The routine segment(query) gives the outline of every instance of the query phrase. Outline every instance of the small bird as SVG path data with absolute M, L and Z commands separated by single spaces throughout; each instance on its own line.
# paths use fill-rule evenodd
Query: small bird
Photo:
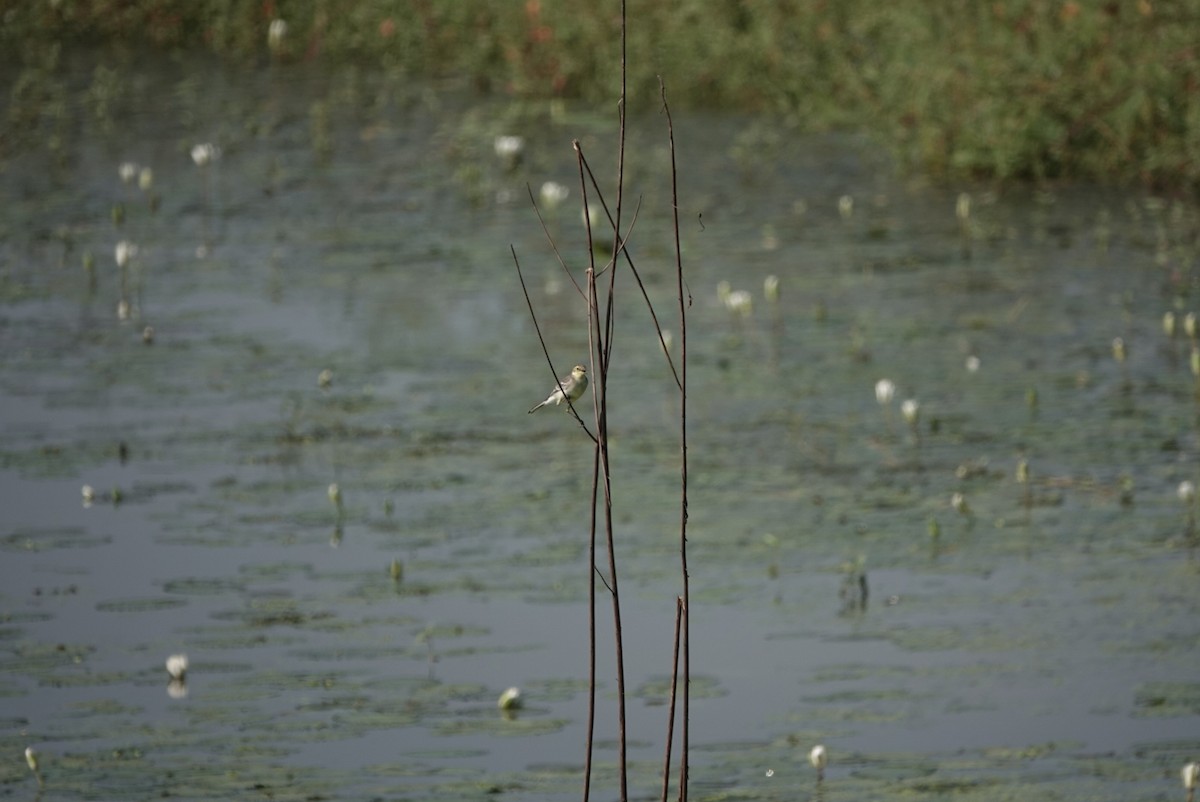
M 561 387 L 555 387 L 546 400 L 527 411 L 532 413 L 544 406 L 551 404 L 560 405 L 566 398 L 573 402 L 579 399 L 588 387 L 588 379 L 586 366 L 576 364 L 569 375 L 560 380 Z

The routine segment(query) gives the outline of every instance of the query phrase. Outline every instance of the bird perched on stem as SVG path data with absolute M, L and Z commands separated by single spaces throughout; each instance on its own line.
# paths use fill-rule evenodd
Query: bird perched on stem
M 532 413 L 544 406 L 551 404 L 560 405 L 564 400 L 568 399 L 573 402 L 579 399 L 588 387 L 588 379 L 586 367 L 582 365 L 576 365 L 568 376 L 564 377 L 545 400 L 527 411 Z

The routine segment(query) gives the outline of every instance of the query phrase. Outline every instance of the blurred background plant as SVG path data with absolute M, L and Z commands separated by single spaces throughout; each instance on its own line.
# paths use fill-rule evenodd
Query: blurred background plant
M 1141 0 L 1132 3 L 1017 0 L 939 4 L 853 0 L 802 3 L 690 0 L 670 4 L 630 0 L 629 89 L 631 102 L 655 103 L 660 73 L 670 80 L 676 107 L 705 107 L 767 114 L 781 132 L 851 129 L 867 131 L 891 148 L 902 165 L 942 178 L 1051 179 L 1079 178 L 1195 192 L 1200 186 L 1200 54 L 1195 33 L 1200 0 Z M 458 77 L 482 92 L 527 97 L 567 97 L 603 102 L 617 97 L 618 7 L 592 2 L 454 3 L 387 0 L 201 0 L 49 0 L 5 4 L 0 33 L 5 62 L 6 132 L 41 116 L 49 129 L 63 114 L 51 81 L 66 55 L 86 47 L 118 52 L 204 50 L 237 62 L 300 61 L 375 66 L 413 76 Z M 108 103 L 117 91 L 107 67 L 96 72 L 96 103 Z M 271 24 L 285 19 L 287 36 L 271 38 Z

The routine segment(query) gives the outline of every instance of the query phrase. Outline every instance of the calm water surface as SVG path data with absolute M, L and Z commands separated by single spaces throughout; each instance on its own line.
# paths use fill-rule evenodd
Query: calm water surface
M 614 123 L 588 109 L 479 100 L 452 88 L 348 71 L 320 78 L 289 68 L 234 74 L 191 63 L 140 70 L 103 111 L 82 68 L 57 152 L 37 136 L 4 165 L 0 235 L 3 443 L 0 453 L 0 722 L 0 794 L 23 798 L 37 791 L 20 753 L 37 747 L 48 798 L 578 798 L 586 723 L 589 443 L 558 409 L 524 414 L 551 386 L 508 250 L 515 246 L 558 370 L 587 358 L 585 308 L 558 266 L 525 195 L 550 180 L 571 188 L 567 201 L 542 211 L 577 279 L 586 260 L 570 140 L 579 138 L 601 177 L 611 174 Z M 1190 204 L 1079 187 L 995 193 L 983 187 L 936 188 L 898 176 L 870 144 L 847 135 L 793 139 L 763 120 L 676 114 L 689 319 L 694 798 L 1141 798 L 1174 798 L 1181 764 L 1200 755 L 1200 572 L 1178 484 L 1198 480 L 1197 399 L 1182 319 L 1194 304 L 1199 214 Z M 633 789 L 640 798 L 658 793 L 678 570 L 678 401 L 644 306 L 625 271 L 618 274 L 617 342 L 610 390 L 616 523 L 626 642 Z M 675 326 L 665 132 L 651 112 L 632 131 L 628 196 L 643 204 L 630 246 L 660 316 Z M 597 798 L 615 796 L 615 689 L 607 595 L 601 585 Z M 186 698 L 171 698 L 163 661 L 177 651 L 190 656 Z M 524 136 L 523 160 L 511 167 L 492 152 L 496 135 Z M 153 169 L 150 193 L 117 178 L 123 160 Z M 826 743 L 832 762 L 820 787 L 805 758 L 813 743 Z M 722 280 L 753 299 L 745 315 L 726 308 L 717 295 Z M 500 716 L 495 699 L 514 684 L 527 701 L 516 717 Z M 221 157 L 202 171 L 188 154 L 201 141 L 220 145 Z M 139 246 L 123 277 L 113 258 L 120 239 Z M 904 398 L 920 401 L 920 422 L 909 428 L 899 410 Z M 870 596 L 842 593 L 860 565 Z M 881 377 L 898 387 L 886 408 L 873 395 Z M 1030 463 L 1030 494 L 1014 478 L 1019 458 Z M 763 295 L 767 275 L 780 279 L 778 304 Z M 1180 318 L 1174 339 L 1162 333 L 1165 311 Z M 955 217 L 959 192 L 970 195 L 969 215 Z

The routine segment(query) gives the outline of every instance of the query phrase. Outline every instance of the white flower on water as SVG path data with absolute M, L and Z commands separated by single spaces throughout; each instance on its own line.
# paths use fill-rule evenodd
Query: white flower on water
M 1189 791 L 1194 791 L 1200 782 L 1200 763 L 1194 762 L 1190 762 L 1181 769 L 1181 778 L 1185 789 Z
M 322 388 L 327 388 L 331 386 L 333 378 L 333 373 L 331 369 L 325 368 L 318 375 L 318 385 Z
M 812 748 L 809 754 L 809 761 L 812 766 L 820 772 L 826 767 L 828 760 L 826 749 L 824 745 L 818 744 Z
M 131 307 L 129 301 L 123 298 L 118 302 L 117 309 L 117 316 L 119 320 L 124 321 L 129 319 L 131 314 Z
M 1173 338 L 1176 333 L 1176 317 L 1173 311 L 1168 311 L 1164 313 L 1162 320 L 1162 325 L 1164 333 L 1168 338 Z
M 126 240 L 121 240 L 115 245 L 114 255 L 116 263 L 121 268 L 125 267 L 131 260 L 137 256 L 138 250 L 138 245 Z
M 918 401 L 914 399 L 907 399 L 901 403 L 901 413 L 907 423 L 914 426 L 916 425 L 919 419 L 920 409 L 920 405 Z
M 971 204 L 971 196 L 967 193 L 963 192 L 958 195 L 955 206 L 955 212 L 957 219 L 961 222 L 965 222 L 970 218 Z
M 268 30 L 268 46 L 273 51 L 279 51 L 288 29 L 288 23 L 279 17 L 271 21 Z
M 340 507 L 342 503 L 342 495 L 340 487 L 337 483 L 332 483 L 328 486 L 327 493 L 328 497 L 331 502 Z
M 555 207 L 563 201 L 569 196 L 570 191 L 566 186 L 553 181 L 548 181 L 543 183 L 540 189 L 540 197 L 544 204 L 549 207 Z
M 599 225 L 601 221 L 600 214 L 595 204 L 589 203 L 585 213 L 582 208 L 580 214 L 581 220 L 586 226 L 594 231 Z
M 29 768 L 32 772 L 37 773 L 39 768 L 38 763 L 37 751 L 31 746 L 25 749 L 24 753 L 26 762 Z
M 493 144 L 495 154 L 502 159 L 509 160 L 513 160 L 520 156 L 524 148 L 524 138 L 514 135 L 501 135 L 495 137 Z M 543 185 L 543 193 L 545 190 L 545 185 Z
M 220 149 L 211 143 L 202 143 L 194 146 L 191 150 L 191 156 L 195 164 L 200 167 L 204 167 L 219 158 L 220 154 Z
M 965 366 L 968 372 L 973 373 L 977 373 L 981 365 L 980 359 L 976 355 L 971 355 L 966 358 Z
M 1184 318 L 1184 330 L 1188 337 L 1194 340 L 1196 339 L 1197 326 L 1196 323 L 1196 314 L 1193 312 L 1188 312 Z
M 502 710 L 514 710 L 522 707 L 522 700 L 520 688 L 514 687 L 510 687 L 501 694 L 498 700 L 498 707 Z
M 82 499 L 85 506 L 90 506 L 95 501 L 96 495 L 92 486 L 86 484 L 82 486 L 81 491 Z
M 967 515 L 970 513 L 970 508 L 963 493 L 959 492 L 955 492 L 951 498 L 951 505 L 954 510 L 960 514 Z
M 732 291 L 731 284 L 727 281 L 721 280 L 717 286 L 717 297 L 719 302 L 723 305 L 728 305 L 728 299 Z
M 1115 337 L 1112 342 L 1112 350 L 1114 358 L 1118 363 L 1122 363 L 1127 359 L 1126 346 L 1122 337 Z
M 875 396 L 878 403 L 884 406 L 888 405 L 892 402 L 895 392 L 895 385 L 890 379 L 882 378 L 875 383 Z
M 839 214 L 844 220 L 848 219 L 852 216 L 854 207 L 854 199 L 848 195 L 843 195 L 838 199 L 837 206 Z
M 778 303 L 780 295 L 779 286 L 780 285 L 779 278 L 773 274 L 766 277 L 763 284 L 764 290 L 764 296 L 767 301 L 771 303 Z
M 749 292 L 742 290 L 729 292 L 725 302 L 726 307 L 733 313 L 743 316 L 749 316 L 753 310 L 753 297 Z
M 131 184 L 138 174 L 138 164 L 131 162 L 125 162 L 119 165 L 118 172 L 121 181 L 125 184 Z
M 138 186 L 143 191 L 149 191 L 153 185 L 153 170 L 149 167 L 142 167 L 138 176 Z
M 170 677 L 174 680 L 179 681 L 183 681 L 186 677 L 189 666 L 188 657 L 184 654 L 173 654 L 168 657 L 165 662 L 166 669 Z

